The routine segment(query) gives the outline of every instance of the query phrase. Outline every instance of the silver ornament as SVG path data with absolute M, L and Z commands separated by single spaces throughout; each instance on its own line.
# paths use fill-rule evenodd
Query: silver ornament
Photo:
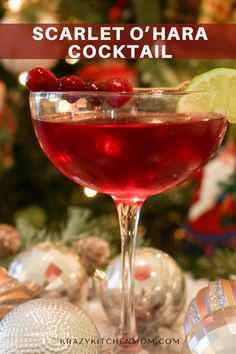
M 9 274 L 21 282 L 32 281 L 39 285 L 44 287 L 44 295 L 45 295 L 51 298 L 63 298 L 70 301 L 78 306 L 82 306 L 86 301 L 88 292 L 88 287 L 87 274 L 77 255 L 67 248 L 55 245 L 48 242 L 45 242 L 37 245 L 30 249 L 19 254 L 10 265 L 9 270 Z
M 186 341 L 183 349 L 183 353 L 206 354 L 210 353 L 221 354 L 231 354 L 235 352 L 236 344 L 236 281 L 232 280 L 220 279 L 221 280 L 209 282 L 208 287 L 201 289 L 196 296 L 191 302 L 189 306 L 185 320 L 185 326 Z
M 180 313 L 185 303 L 186 294 L 185 287 L 185 279 L 183 273 L 174 260 L 167 254 L 159 250 L 152 248 L 141 248 L 136 251 L 134 276 L 135 280 L 135 306 L 138 334 L 143 337 L 157 333 L 158 328 L 172 325 Z M 118 325 L 120 320 L 121 298 L 121 257 L 117 256 L 108 267 L 101 280 L 99 289 L 102 303 L 107 314 L 113 324 Z
M 73 305 L 69 303 L 61 301 L 49 299 L 40 299 L 29 301 L 21 305 L 7 315 L 0 323 L 0 354 L 47 354 L 51 353 L 70 354 L 101 354 L 101 340 L 97 329 L 92 321 L 88 316 Z M 84 341 L 81 343 L 81 338 Z

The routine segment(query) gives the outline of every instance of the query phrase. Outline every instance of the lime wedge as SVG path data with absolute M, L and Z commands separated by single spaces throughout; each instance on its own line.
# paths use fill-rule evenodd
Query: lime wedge
M 200 113 L 212 112 L 222 114 L 226 117 L 229 122 L 236 123 L 236 70 L 228 68 L 217 68 L 195 77 L 188 85 L 185 89 L 186 92 L 191 91 L 198 92 L 184 96 L 178 101 L 177 112 L 202 112 Z

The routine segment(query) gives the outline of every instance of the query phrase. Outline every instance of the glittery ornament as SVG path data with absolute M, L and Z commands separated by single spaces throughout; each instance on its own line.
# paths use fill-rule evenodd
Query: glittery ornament
M 5 316 L 5 315 L 16 307 L 24 302 L 32 299 L 32 298 L 29 294 L 26 287 L 22 284 L 21 284 L 8 275 L 6 269 L 0 267 L 0 319 Z
M 21 305 L 15 310 L 8 314 L 2 321 L 0 327 L 0 353 L 15 354 L 47 354 L 51 353 L 72 354 L 101 354 L 101 343 L 98 331 L 91 319 L 87 315 L 72 304 L 60 300 L 44 299 L 37 300 L 33 300 Z
M 209 353 L 222 354 L 233 354 L 236 346 L 236 281 L 221 279 L 221 280 L 210 282 L 207 288 L 202 288 L 191 302 L 189 306 L 185 321 L 185 333 L 187 337 L 184 350 L 184 353 L 188 353 L 205 354 Z
M 135 307 L 138 331 L 140 336 L 144 337 L 157 334 L 158 327 L 172 325 L 180 313 L 185 303 L 185 279 L 183 273 L 176 263 L 170 256 L 163 252 L 152 248 L 139 248 L 136 253 L 134 274 L 135 282 Z M 109 265 L 100 282 L 100 292 L 101 298 L 104 308 L 112 323 L 116 325 L 119 324 L 121 304 L 121 257 L 117 256 Z
M 92 236 L 76 241 L 73 248 L 76 254 L 78 254 L 81 260 L 81 261 L 85 267 L 89 272 L 93 272 L 96 268 L 100 268 L 106 261 L 110 254 L 110 250 L 109 243 L 106 241 L 98 237 Z
M 21 239 L 19 234 L 15 228 L 9 225 L 5 224 L 0 224 L 0 257 L 5 257 L 16 253 L 19 249 L 21 243 Z
M 56 246 L 50 243 L 47 242 L 39 244 L 29 250 L 19 254 L 10 265 L 8 273 L 21 282 L 32 281 L 38 285 L 44 287 L 44 294 L 49 297 L 54 298 L 64 298 L 78 305 L 82 305 L 86 301 L 88 288 L 87 281 L 87 274 L 77 255 L 70 250 L 64 247 Z

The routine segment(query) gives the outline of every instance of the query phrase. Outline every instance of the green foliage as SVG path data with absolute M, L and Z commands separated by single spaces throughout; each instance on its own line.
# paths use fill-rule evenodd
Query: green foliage
M 217 249 L 213 257 L 209 258 L 205 256 L 196 256 L 196 257 L 185 254 L 179 255 L 177 256 L 177 260 L 182 268 L 187 271 L 191 271 L 192 275 L 196 278 L 205 278 L 213 280 L 221 278 L 227 278 L 231 275 L 236 275 L 236 251 L 228 249 Z
M 23 210 L 22 212 L 18 212 L 15 217 L 16 223 L 16 227 L 21 236 L 21 252 L 36 244 L 47 241 L 54 243 L 61 243 L 69 247 L 71 247 L 75 241 L 90 236 L 96 236 L 108 241 L 111 246 L 111 257 L 112 257 L 120 253 L 120 238 L 118 221 L 116 215 L 112 214 L 103 215 L 99 217 L 96 217 L 91 209 L 70 207 L 68 210 L 68 217 L 66 222 L 61 224 L 59 228 L 55 228 L 54 225 L 48 226 L 45 224 L 43 228 L 41 223 L 38 222 L 42 220 L 42 215 L 45 216 L 40 208 L 35 208 L 35 207 L 28 210 Z M 139 231 L 137 245 L 140 247 L 148 246 L 150 244 Z M 0 266 L 7 266 L 11 261 L 13 257 L 8 257 L 4 258 L 0 258 Z
M 235 200 L 236 198 L 236 173 L 234 173 L 230 178 L 228 182 L 229 183 L 221 183 L 222 189 L 223 189 L 223 193 L 227 195 L 227 194 L 231 195 Z
M 161 21 L 161 1 L 151 0 L 146 1 L 140 0 L 133 0 L 131 1 L 133 6 L 135 18 L 137 23 L 148 24 L 154 23 L 153 24 L 162 22 Z

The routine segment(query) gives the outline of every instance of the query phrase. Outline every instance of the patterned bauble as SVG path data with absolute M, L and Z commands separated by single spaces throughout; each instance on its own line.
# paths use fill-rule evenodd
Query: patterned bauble
M 236 342 L 236 281 L 222 279 L 217 281 L 213 281 L 209 283 L 208 287 L 201 289 L 196 296 L 191 302 L 189 306 L 185 321 L 185 332 L 187 337 L 184 350 L 184 353 L 207 354 L 207 353 L 222 354 L 220 353 L 231 354 L 235 352 Z
M 21 242 L 21 239 L 19 234 L 15 228 L 9 225 L 5 224 L 0 224 L 0 257 L 5 257 L 14 254 L 19 250 Z
M 85 267 L 90 273 L 94 272 L 96 268 L 101 268 L 99 267 L 103 266 L 110 254 L 110 247 L 108 242 L 99 237 L 91 236 L 90 236 L 75 242 L 73 248 L 76 254 L 78 254 L 80 258 L 82 263 Z
M 29 353 L 40 354 L 58 353 L 65 354 L 78 354 L 82 353 L 101 354 L 101 343 L 98 331 L 91 319 L 83 312 L 73 305 L 69 303 L 61 301 L 49 299 L 33 300 L 21 305 L 16 309 L 7 315 L 2 321 L 0 327 L 0 353 L 15 354 L 31 354 Z
M 0 319 L 5 316 L 8 312 L 12 311 L 15 307 L 23 303 L 24 302 L 32 299 L 32 296 L 30 296 L 26 287 L 22 284 L 15 280 L 7 274 L 7 272 L 5 268 L 0 267 Z
M 143 337 L 157 334 L 157 328 L 171 325 L 180 313 L 184 305 L 186 296 L 185 289 L 185 279 L 183 273 L 174 260 L 167 254 L 159 250 L 152 248 L 139 248 L 136 252 L 134 275 L 135 279 L 135 307 L 138 331 Z M 112 323 L 117 325 L 120 319 L 121 301 L 121 257 L 117 256 L 111 263 L 100 281 L 100 293 L 102 302 L 105 310 Z
M 57 246 L 48 242 L 47 242 L 36 245 L 31 249 L 21 253 L 14 259 L 9 268 L 9 274 L 21 282 L 32 281 L 41 286 L 44 286 L 46 296 L 53 298 L 64 298 L 72 302 L 77 305 L 83 305 L 87 297 L 88 286 L 87 281 L 87 274 L 85 269 L 81 263 L 78 256 L 66 247 Z

